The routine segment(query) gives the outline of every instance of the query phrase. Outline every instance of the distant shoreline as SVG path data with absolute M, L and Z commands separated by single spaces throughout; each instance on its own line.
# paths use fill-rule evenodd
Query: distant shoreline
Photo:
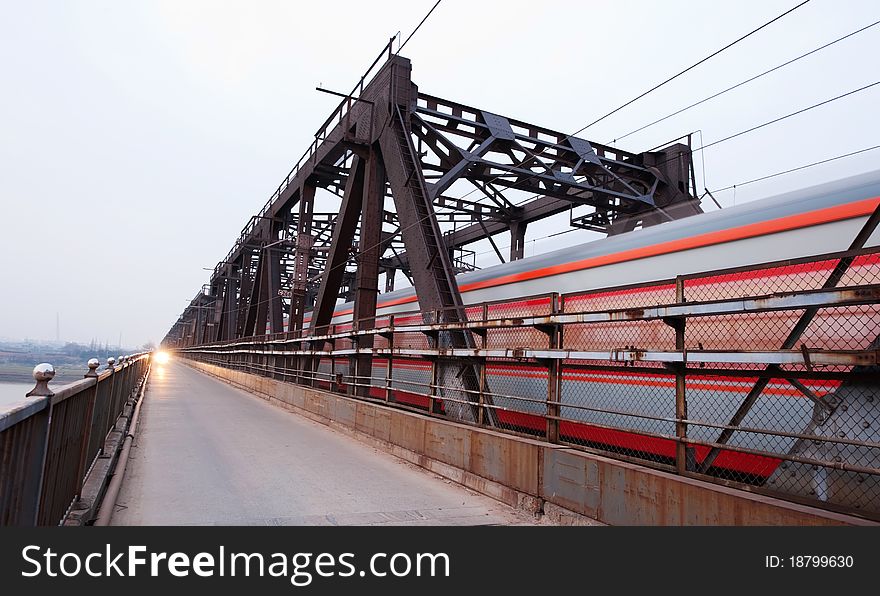
M 9 373 L 0 372 L 0 383 L 21 383 L 26 384 L 35 382 L 31 374 Z M 65 376 L 56 376 L 50 383 L 50 387 L 61 386 L 80 380 L 82 377 L 67 375 Z

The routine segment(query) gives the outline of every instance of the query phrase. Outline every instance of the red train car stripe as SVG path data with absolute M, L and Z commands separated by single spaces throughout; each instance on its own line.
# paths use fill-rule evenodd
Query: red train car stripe
M 612 264 L 734 241 L 869 215 L 880 202 L 880 196 L 837 206 L 747 225 L 620 252 L 504 276 L 460 286 L 460 291 L 465 292 L 560 274 Z M 381 308 L 414 302 L 418 299 L 414 296 L 381 302 L 378 306 Z M 335 313 L 334 317 L 352 313 L 351 308 Z
M 564 421 L 560 421 L 560 433 L 563 437 L 641 453 L 645 453 L 670 459 L 675 458 L 675 441 L 659 437 L 654 437 L 618 430 L 605 429 L 584 423 Z M 759 477 L 767 477 L 773 473 L 782 460 L 775 458 L 723 449 L 713 464 L 715 468 L 722 468 Z M 543 432 L 547 426 L 544 419 L 539 416 L 521 412 L 497 410 L 497 416 L 501 423 L 532 431 Z M 696 445 L 694 451 L 698 463 L 704 460 L 711 449 L 707 446 Z

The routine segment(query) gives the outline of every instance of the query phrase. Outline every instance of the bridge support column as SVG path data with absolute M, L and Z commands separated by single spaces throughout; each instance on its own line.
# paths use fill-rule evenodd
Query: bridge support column
M 249 307 L 249 299 L 252 293 L 254 281 L 251 271 L 253 262 L 253 251 L 249 249 L 244 249 L 240 260 L 241 276 L 239 284 L 238 313 L 237 311 L 235 337 L 244 337 Z
M 366 161 L 366 173 L 361 220 L 361 228 L 353 319 L 359 330 L 374 329 L 378 292 L 379 263 L 385 188 L 386 183 L 384 167 L 377 151 L 371 149 Z M 372 374 L 372 354 L 358 354 L 352 361 L 353 376 L 357 379 L 356 394 L 362 396 L 369 396 Z M 374 344 L 374 335 L 367 335 L 358 337 L 357 348 L 370 349 Z
M 302 329 L 305 307 L 305 298 L 308 278 L 309 262 L 311 257 L 312 223 L 316 186 L 308 181 L 300 189 L 299 207 L 294 258 L 295 262 L 288 330 L 293 331 Z
M 281 287 L 281 262 L 282 250 L 275 247 L 265 249 L 268 266 L 266 272 L 268 276 L 267 285 L 268 290 L 266 298 L 269 302 L 269 333 L 280 333 L 284 331 L 283 322 L 283 306 L 282 297 L 280 293 Z M 277 232 L 272 236 L 277 239 Z M 273 222 L 273 230 L 276 228 Z

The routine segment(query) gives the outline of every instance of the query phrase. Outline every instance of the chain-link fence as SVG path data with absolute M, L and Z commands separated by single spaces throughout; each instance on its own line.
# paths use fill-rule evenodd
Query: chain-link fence
M 256 338 L 188 349 L 187 356 L 276 376 L 280 367 L 307 368 L 323 379 L 321 387 L 457 420 L 591 450 L 707 480 L 728 483 L 790 499 L 880 519 L 880 249 L 870 249 L 685 276 L 643 284 L 467 305 L 463 310 L 382 314 L 368 326 L 334 325 L 331 338 L 313 342 Z M 351 364 L 369 353 L 370 369 L 353 377 Z M 298 383 L 309 375 L 285 375 Z

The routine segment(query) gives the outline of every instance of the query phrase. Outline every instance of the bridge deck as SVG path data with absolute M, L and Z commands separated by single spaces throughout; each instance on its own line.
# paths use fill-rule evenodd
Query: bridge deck
M 284 411 L 180 363 L 171 362 L 163 366 L 154 364 L 124 482 L 112 521 L 113 525 L 290 525 L 466 525 L 530 523 L 531 519 L 489 498 L 478 495 L 312 421 Z

